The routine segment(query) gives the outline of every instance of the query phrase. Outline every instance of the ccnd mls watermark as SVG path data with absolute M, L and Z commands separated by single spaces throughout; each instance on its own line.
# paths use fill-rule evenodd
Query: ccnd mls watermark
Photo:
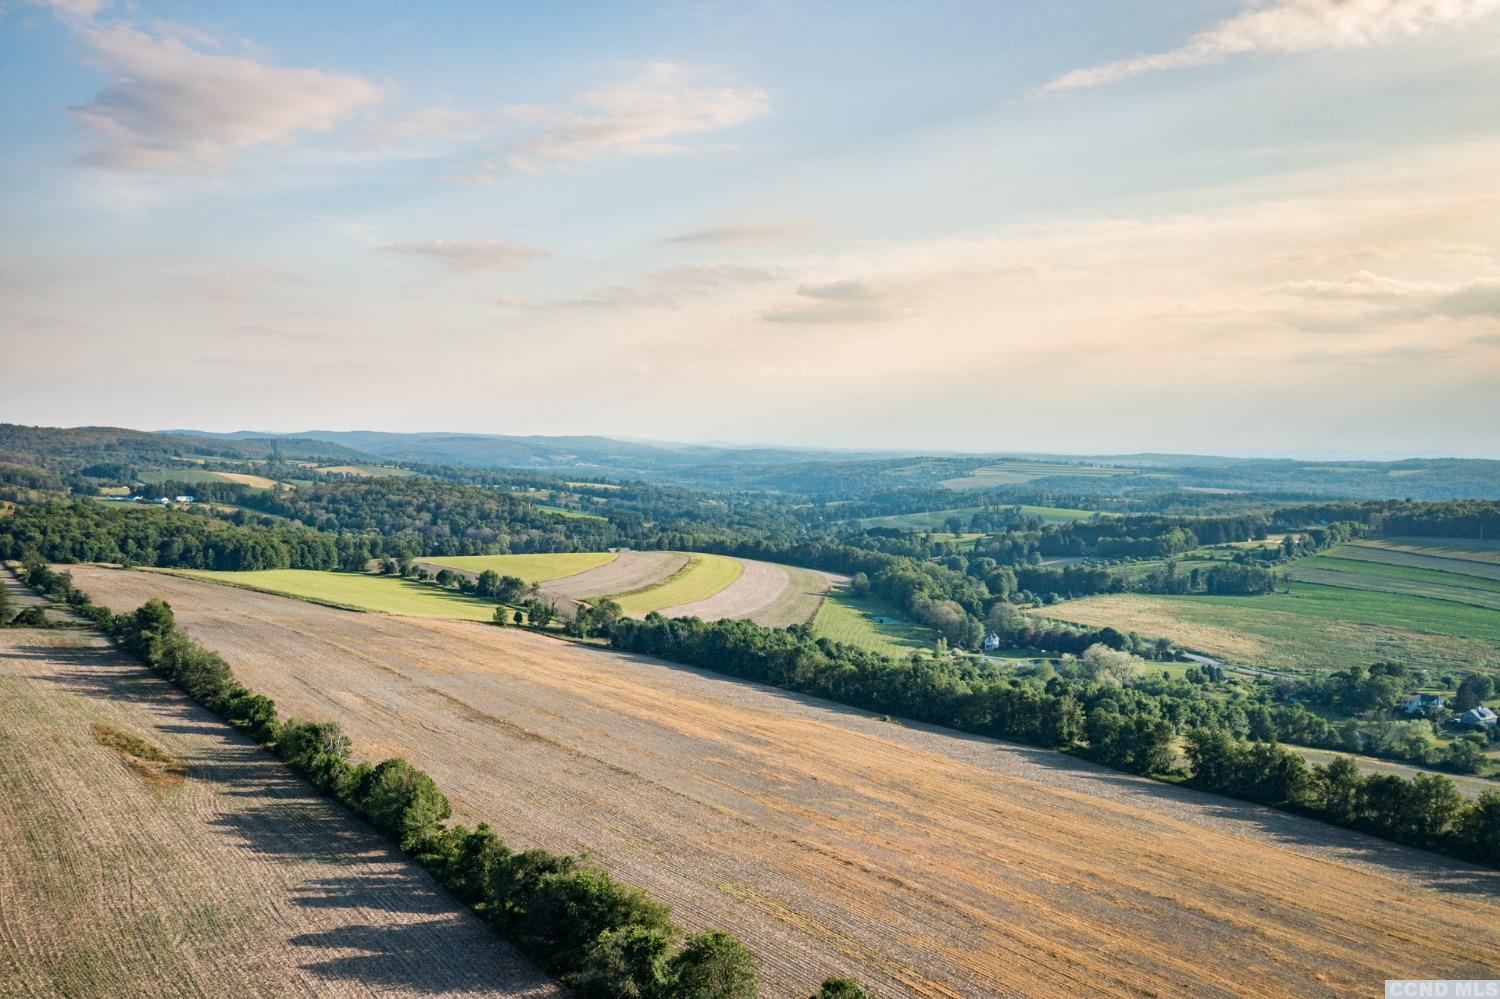
M 1385 984 L 1385 996 L 1389 999 L 1500 999 L 1500 980 L 1387 980 Z

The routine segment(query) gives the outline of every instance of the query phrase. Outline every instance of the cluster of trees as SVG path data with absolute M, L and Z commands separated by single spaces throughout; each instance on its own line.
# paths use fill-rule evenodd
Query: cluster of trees
M 486 826 L 446 825 L 452 806 L 428 774 L 397 757 L 374 765 L 353 760 L 349 740 L 336 723 L 279 718 L 274 702 L 239 685 L 224 659 L 194 641 L 176 624 L 170 605 L 154 598 L 132 613 L 116 615 L 91 603 L 66 575 L 39 565 L 29 568 L 26 578 L 54 599 L 64 599 L 94 620 L 131 653 L 258 742 L 271 748 L 292 768 L 394 840 L 444 886 L 582 996 L 603 999 L 753 999 L 757 992 L 753 956 L 732 934 L 712 932 L 686 937 L 670 919 L 669 907 L 580 858 L 536 849 L 514 852 Z M 818 999 L 861 999 L 863 991 L 852 981 L 831 979 L 821 988 Z
M 1310 767 L 1302 757 L 1271 742 L 1253 744 L 1235 740 L 1222 732 L 1195 730 L 1186 734 L 1186 750 L 1195 787 L 1310 815 L 1413 846 L 1440 851 L 1493 866 L 1500 866 L 1500 792 L 1485 791 L 1472 803 L 1445 777 L 1421 773 L 1408 780 L 1394 775 L 1362 775 L 1352 759 L 1339 756 L 1325 765 Z
M 898 659 L 814 637 L 807 628 L 767 629 L 743 620 L 664 619 L 654 613 L 641 620 L 620 619 L 611 630 L 612 646 L 825 698 L 881 714 L 893 714 L 969 732 L 1079 752 L 1108 765 L 1132 772 L 1162 774 L 1172 769 L 1172 741 L 1177 734 L 1197 729 L 1217 733 L 1235 747 L 1247 746 L 1245 736 L 1275 739 L 1274 721 L 1265 705 L 1221 696 L 1187 682 L 1142 676 L 1145 663 L 1096 645 L 1080 658 L 1027 676 L 974 676 L 956 664 L 922 656 Z M 1500 865 L 1500 854 L 1462 845 L 1470 840 L 1435 840 L 1435 847 L 1488 863 Z M 1478 812 L 1474 836 L 1500 842 L 1499 805 Z M 1391 814 L 1377 823 L 1359 826 L 1377 833 L 1417 820 Z M 1235 794 L 1234 784 L 1205 776 L 1220 793 Z M 1335 812 L 1317 812 L 1330 821 L 1339 821 Z
M 247 495 L 240 504 L 264 513 L 291 519 L 317 530 L 335 534 L 374 534 L 386 540 L 390 553 L 403 549 L 411 555 L 461 555 L 515 552 L 578 551 L 600 550 L 618 543 L 619 531 L 611 521 L 591 518 L 563 518 L 539 509 L 524 497 L 493 488 L 416 477 L 392 478 L 319 483 L 284 493 L 261 492 Z
M 134 565 L 230 570 L 290 568 L 362 570 L 370 558 L 384 549 L 383 539 L 374 535 L 331 535 L 296 526 L 264 526 L 244 527 L 196 514 L 170 510 L 130 508 L 87 501 L 53 501 L 22 506 L 0 522 L 0 556 L 23 561 L 76 562 L 110 562 Z

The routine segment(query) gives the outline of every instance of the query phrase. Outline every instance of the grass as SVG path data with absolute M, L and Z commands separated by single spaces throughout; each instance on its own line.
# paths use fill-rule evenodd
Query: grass
M 1488 540 L 1444 538 L 1401 537 L 1403 538 L 1374 539 L 1357 542 L 1362 547 L 1380 548 L 1423 555 L 1493 563 L 1500 563 L 1500 541 Z
M 663 580 L 637 590 L 613 597 L 627 615 L 644 615 L 654 611 L 704 600 L 723 590 L 740 577 L 744 567 L 735 560 L 718 555 L 692 554 L 683 569 Z
M 1479 556 L 1482 552 L 1469 556 L 1458 550 L 1429 548 L 1422 552 L 1409 547 L 1393 548 L 1368 542 L 1358 542 L 1339 547 L 1335 552 L 1339 557 L 1382 565 L 1426 569 L 1464 577 L 1479 577 L 1500 581 L 1500 564 Z M 1463 585 L 1473 585 L 1466 578 Z
M 875 596 L 857 597 L 841 585 L 830 590 L 812 623 L 815 635 L 884 654 L 903 658 L 914 651 L 930 651 L 938 637 L 935 631 L 902 621 L 896 608 Z
M 598 520 L 602 521 L 608 519 L 600 515 L 587 513 L 578 510 L 543 504 L 537 504 L 537 509 L 553 514 L 569 518 L 578 519 Z
M 96 742 L 114 751 L 128 767 L 149 785 L 161 787 L 180 785 L 190 770 L 186 763 L 140 736 L 108 723 L 96 722 L 89 726 Z
M 1500 579 L 1455 574 L 1432 569 L 1338 557 L 1338 555 L 1313 557 L 1296 562 L 1291 570 L 1294 580 L 1370 591 L 1406 594 L 1500 610 Z
M 951 489 L 984 489 L 1004 485 L 1019 484 L 1050 476 L 1086 477 L 1105 477 L 1134 474 L 1135 469 L 1108 468 L 1079 464 L 1019 461 L 1007 461 L 979 468 L 967 476 L 943 481 L 941 485 Z
M 426 584 L 391 576 L 309 570 L 279 569 L 243 572 L 198 570 L 178 570 L 176 574 L 322 603 L 346 609 L 452 620 L 490 621 L 496 607 L 494 603 Z
M 1231 662 L 1282 669 L 1336 669 L 1353 663 L 1393 659 L 1421 668 L 1450 668 L 1459 663 L 1500 667 L 1500 615 L 1491 610 L 1412 594 L 1369 591 L 1297 581 L 1290 592 L 1253 597 L 1116 594 L 1069 601 L 1038 610 L 1034 615 L 1094 626 L 1108 625 L 1150 637 L 1168 637 L 1188 647 Z
M 422 563 L 478 573 L 491 569 L 502 575 L 517 577 L 528 583 L 538 583 L 573 575 L 609 563 L 617 557 L 617 553 L 609 552 L 561 553 L 434 557 L 418 559 Z
M 140 481 L 152 484 L 160 484 L 164 482 L 178 482 L 192 484 L 211 482 L 232 482 L 251 486 L 255 488 L 272 488 L 277 483 L 267 477 L 246 473 L 240 473 L 209 471 L 197 468 L 175 468 L 151 470 L 140 473 Z

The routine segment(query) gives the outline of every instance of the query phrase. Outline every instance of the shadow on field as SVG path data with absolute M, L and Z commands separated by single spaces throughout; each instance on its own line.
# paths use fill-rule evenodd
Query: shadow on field
M 291 945 L 350 953 L 302 965 L 305 970 L 323 977 L 357 982 L 372 992 L 400 989 L 429 994 L 490 993 L 501 987 L 515 995 L 557 995 L 547 978 L 527 965 L 496 940 L 479 937 L 455 960 L 435 962 L 431 944 L 434 936 L 461 930 L 447 919 L 392 926 L 350 925 L 327 931 L 294 936 Z
M 1007 744 L 1000 747 L 1040 767 L 1064 771 L 1127 791 L 1131 796 L 1184 806 L 1252 826 L 1265 842 L 1331 850 L 1345 858 L 1408 873 L 1433 890 L 1492 899 L 1500 895 L 1500 872 L 1434 853 L 1394 843 L 1366 833 L 1249 802 L 1127 774 L 1084 760 L 1050 750 Z

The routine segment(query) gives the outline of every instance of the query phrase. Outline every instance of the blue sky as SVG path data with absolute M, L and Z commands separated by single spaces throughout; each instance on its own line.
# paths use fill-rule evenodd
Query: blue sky
M 1301 0 L 1004 4 L 169 4 L 59 0 L 0 9 L 0 344 L 0 420 L 192 427 L 440 429 L 873 446 L 1056 450 L 1263 450 L 1499 454 L 1500 398 L 1500 0 Z

